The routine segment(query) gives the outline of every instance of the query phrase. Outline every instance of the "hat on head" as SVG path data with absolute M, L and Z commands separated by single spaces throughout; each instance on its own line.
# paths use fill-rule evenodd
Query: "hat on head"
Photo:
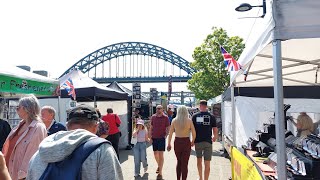
M 80 119 L 84 120 L 93 121 L 98 121 L 98 115 L 95 109 L 92 107 L 88 105 L 79 105 L 72 109 L 68 115 L 67 121 Z
M 140 119 L 137 120 L 137 126 L 139 124 L 144 126 L 144 120 Z

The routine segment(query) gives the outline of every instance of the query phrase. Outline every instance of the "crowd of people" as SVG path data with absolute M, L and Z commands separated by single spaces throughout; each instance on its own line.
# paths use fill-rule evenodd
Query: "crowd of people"
M 135 171 L 134 177 L 140 177 L 140 165 L 143 164 L 144 171 L 146 172 L 148 168 L 148 162 L 146 154 L 146 145 L 148 142 L 152 144 L 154 154 L 154 158 L 157 164 L 156 174 L 157 173 L 157 179 L 163 179 L 164 150 L 171 151 L 172 145 L 171 143 L 173 135 L 175 132 L 174 147 L 174 151 L 177 159 L 176 172 L 176 176 L 178 180 L 187 180 L 189 158 L 191 153 L 191 149 L 194 145 L 195 147 L 199 180 L 208 180 L 210 172 L 210 163 L 212 156 L 212 142 L 215 142 L 218 135 L 218 131 L 215 118 L 208 112 L 207 105 L 207 101 L 201 99 L 200 103 L 199 112 L 193 114 L 191 118 L 186 106 L 179 106 L 174 118 L 170 121 L 169 117 L 171 113 L 165 113 L 163 108 L 160 104 L 156 108 L 156 112 L 151 118 L 150 126 L 148 130 L 144 127 L 144 121 L 140 119 L 137 120 L 136 127 L 132 137 L 137 137 L 137 142 L 133 149 L 134 153 Z M 168 141 L 166 147 L 166 141 L 168 135 Z M 202 167 L 204 161 L 204 172 Z
M 56 110 L 50 106 L 40 107 L 38 99 L 32 94 L 19 99 L 17 113 L 21 120 L 18 125 L 11 130 L 10 125 L 5 120 L 0 121 L 1 148 L 0 155 L 0 179 L 9 180 L 31 179 L 29 180 L 48 179 L 103 179 L 122 180 L 123 176 L 119 160 L 119 141 L 121 134 L 119 128 L 121 121 L 118 115 L 113 113 L 113 109 L 108 108 L 106 115 L 102 116 L 99 110 L 87 105 L 79 105 L 71 110 L 68 114 L 65 126 L 55 120 Z M 184 105 L 178 108 L 174 118 L 170 119 L 164 112 L 165 111 L 161 105 L 156 106 L 156 113 L 150 117 L 150 128 L 146 127 L 145 122 L 137 115 L 138 119 L 132 137 L 136 137 L 136 142 L 133 148 L 135 177 L 140 177 L 141 162 L 144 172 L 148 172 L 147 143 L 151 143 L 157 165 L 157 179 L 163 179 L 164 154 L 165 150 L 171 151 L 173 135 L 175 132 L 174 145 L 174 151 L 177 159 L 176 172 L 177 179 L 187 179 L 188 169 L 188 163 L 191 151 L 191 147 L 195 146 L 199 179 L 209 180 L 210 164 L 212 153 L 212 142 L 216 141 L 217 131 L 215 118 L 207 110 L 207 101 L 200 101 L 200 111 L 194 114 L 191 119 L 187 109 Z M 202 165 L 204 159 L 204 174 Z
M 119 143 L 119 139 L 111 137 L 110 141 L 106 140 L 109 136 L 119 132 L 118 126 L 121 122 L 118 115 L 112 113 L 112 109 L 108 109 L 108 114 L 102 117 L 98 110 L 86 105 L 80 105 L 71 110 L 68 114 L 66 126 L 56 121 L 55 120 L 55 109 L 50 106 L 43 106 L 41 109 L 38 100 L 34 95 L 29 95 L 19 99 L 17 109 L 17 113 L 21 120 L 18 125 L 12 129 L 6 120 L 0 120 L 1 149 L 0 154 L 0 180 L 15 180 L 26 179 L 30 180 L 47 179 L 97 179 L 122 180 L 123 176 L 119 160 L 117 145 Z

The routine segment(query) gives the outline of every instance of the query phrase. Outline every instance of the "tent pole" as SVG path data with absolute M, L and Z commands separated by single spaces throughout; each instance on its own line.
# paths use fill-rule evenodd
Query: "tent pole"
M 284 108 L 283 99 L 283 88 L 282 69 L 281 48 L 281 40 L 274 40 L 272 44 L 273 44 L 273 62 L 274 84 L 274 92 L 275 112 L 275 116 L 276 138 L 276 142 L 277 164 L 277 171 L 278 179 L 287 179 L 286 166 L 286 155 L 285 134 Z
M 60 101 L 61 99 L 59 98 L 61 98 L 59 94 L 58 99 L 58 108 L 59 114 L 58 112 L 59 122 L 61 122 L 61 116 L 62 118 L 61 114 L 61 111 L 60 104 L 61 106 Z
M 235 83 L 231 83 L 231 87 L 230 85 L 231 91 L 231 98 L 232 114 L 232 126 L 233 146 L 237 147 L 236 146 L 236 127 L 235 112 L 235 107 L 234 92 L 234 87 Z
M 94 108 L 97 108 L 96 96 L 94 96 Z

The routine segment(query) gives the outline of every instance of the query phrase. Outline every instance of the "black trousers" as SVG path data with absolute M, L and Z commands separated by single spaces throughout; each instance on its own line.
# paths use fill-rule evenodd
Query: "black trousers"
M 120 160 L 119 157 L 119 146 L 120 132 L 110 135 L 108 135 L 106 139 L 107 140 L 111 142 L 114 149 L 117 155 L 118 159 L 119 160 Z

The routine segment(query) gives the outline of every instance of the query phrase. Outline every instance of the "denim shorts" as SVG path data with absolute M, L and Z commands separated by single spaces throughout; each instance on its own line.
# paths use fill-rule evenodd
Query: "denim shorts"
M 165 138 L 152 138 L 153 151 L 165 151 Z

